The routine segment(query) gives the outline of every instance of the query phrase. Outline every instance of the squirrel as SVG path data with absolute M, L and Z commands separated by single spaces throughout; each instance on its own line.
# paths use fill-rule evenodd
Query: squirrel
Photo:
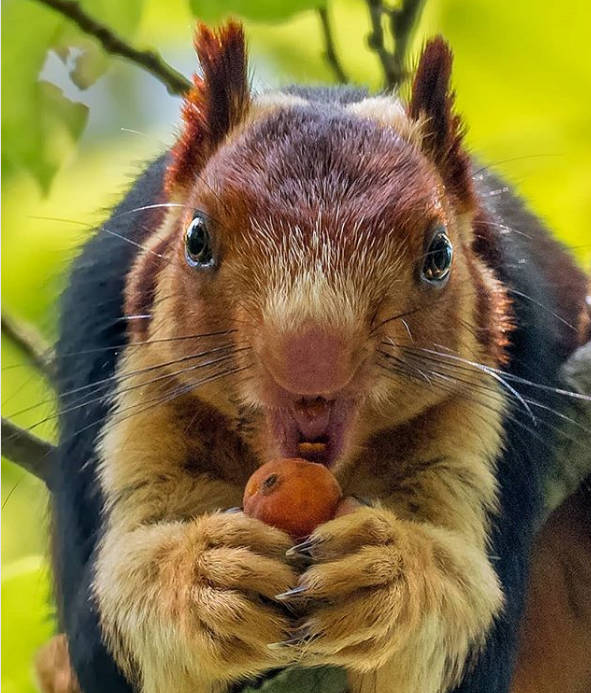
M 61 432 L 53 475 L 54 568 L 59 619 L 78 681 L 85 692 L 216 693 L 290 665 L 344 667 L 351 691 L 414 693 L 503 693 L 509 690 L 524 599 L 528 559 L 541 502 L 541 483 L 552 443 L 558 368 L 589 332 L 587 280 L 566 251 L 502 181 L 473 161 L 463 142 L 464 126 L 453 105 L 451 50 L 440 36 L 425 43 L 407 100 L 350 87 L 292 87 L 256 95 L 249 86 L 244 30 L 233 21 L 216 30 L 199 24 L 195 41 L 202 72 L 184 99 L 182 131 L 173 147 L 150 165 L 75 261 L 63 300 L 57 354 Z M 335 474 L 345 494 L 368 500 L 298 541 L 236 509 L 251 472 L 273 457 L 305 457 L 308 451 Z

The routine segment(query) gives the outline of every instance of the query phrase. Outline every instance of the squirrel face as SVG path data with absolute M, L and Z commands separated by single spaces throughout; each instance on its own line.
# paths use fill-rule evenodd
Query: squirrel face
M 402 423 L 450 395 L 451 388 L 426 388 L 419 369 L 405 359 L 405 348 L 442 349 L 474 361 L 496 365 L 501 356 L 508 327 L 506 296 L 491 272 L 474 250 L 472 223 L 476 206 L 457 116 L 452 114 L 449 87 L 449 53 L 444 43 L 436 40 L 425 52 L 416 77 L 411 102 L 405 109 L 394 97 L 369 98 L 349 104 L 319 104 L 286 94 L 251 99 L 240 75 L 246 74 L 241 31 L 232 23 L 218 35 L 202 27 L 197 47 L 205 74 L 186 101 L 186 129 L 177 143 L 169 173 L 169 192 L 174 205 L 130 275 L 127 293 L 127 314 L 150 311 L 147 337 L 157 339 L 170 362 L 191 357 L 200 338 L 212 349 L 211 382 L 200 385 L 198 395 L 229 416 L 247 418 L 252 443 L 263 456 L 306 457 L 331 465 L 351 456 L 353 448 L 376 430 Z M 190 386 L 196 373 L 182 372 L 178 379 Z M 232 372 L 226 379 L 214 376 L 230 365 Z M 213 123 L 226 122 L 224 132 L 215 134 Z

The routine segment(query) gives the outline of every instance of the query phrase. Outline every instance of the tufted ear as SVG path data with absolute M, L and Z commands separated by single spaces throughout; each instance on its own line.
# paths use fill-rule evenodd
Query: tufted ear
M 454 111 L 455 95 L 450 85 L 450 81 L 453 58 L 450 47 L 442 37 L 438 36 L 428 41 L 422 53 L 414 79 L 411 98 L 408 107 L 408 114 L 412 120 L 423 121 L 421 129 L 422 137 L 422 148 L 437 166 L 448 190 L 461 203 L 469 205 L 473 199 L 470 160 L 462 145 L 464 129 L 461 119 Z
M 245 41 L 241 24 L 231 21 L 215 31 L 200 22 L 197 27 L 194 43 L 203 74 L 193 76 L 194 87 L 185 95 L 182 111 L 183 125 L 181 133 L 172 150 L 172 160 L 167 173 L 167 189 L 183 188 L 191 184 L 207 160 L 231 130 L 238 125 L 246 113 L 250 102 Z

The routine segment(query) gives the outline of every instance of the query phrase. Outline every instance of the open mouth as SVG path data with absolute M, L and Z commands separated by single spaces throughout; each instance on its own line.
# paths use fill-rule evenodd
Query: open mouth
M 270 414 L 270 421 L 272 432 L 276 438 L 281 455 L 285 457 L 298 457 L 330 467 L 336 462 L 344 451 L 347 435 L 353 420 L 355 409 L 353 401 L 342 398 L 329 400 L 322 397 L 302 397 L 294 400 L 286 407 L 273 410 Z

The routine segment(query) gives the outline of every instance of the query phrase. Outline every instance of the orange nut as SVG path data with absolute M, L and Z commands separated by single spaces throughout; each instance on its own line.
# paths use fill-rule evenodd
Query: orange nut
M 243 500 L 244 513 L 285 531 L 295 538 L 307 536 L 320 524 L 333 518 L 342 494 L 338 481 L 324 465 L 311 462 L 298 458 L 274 460 L 265 464 L 255 471 L 246 484 Z

